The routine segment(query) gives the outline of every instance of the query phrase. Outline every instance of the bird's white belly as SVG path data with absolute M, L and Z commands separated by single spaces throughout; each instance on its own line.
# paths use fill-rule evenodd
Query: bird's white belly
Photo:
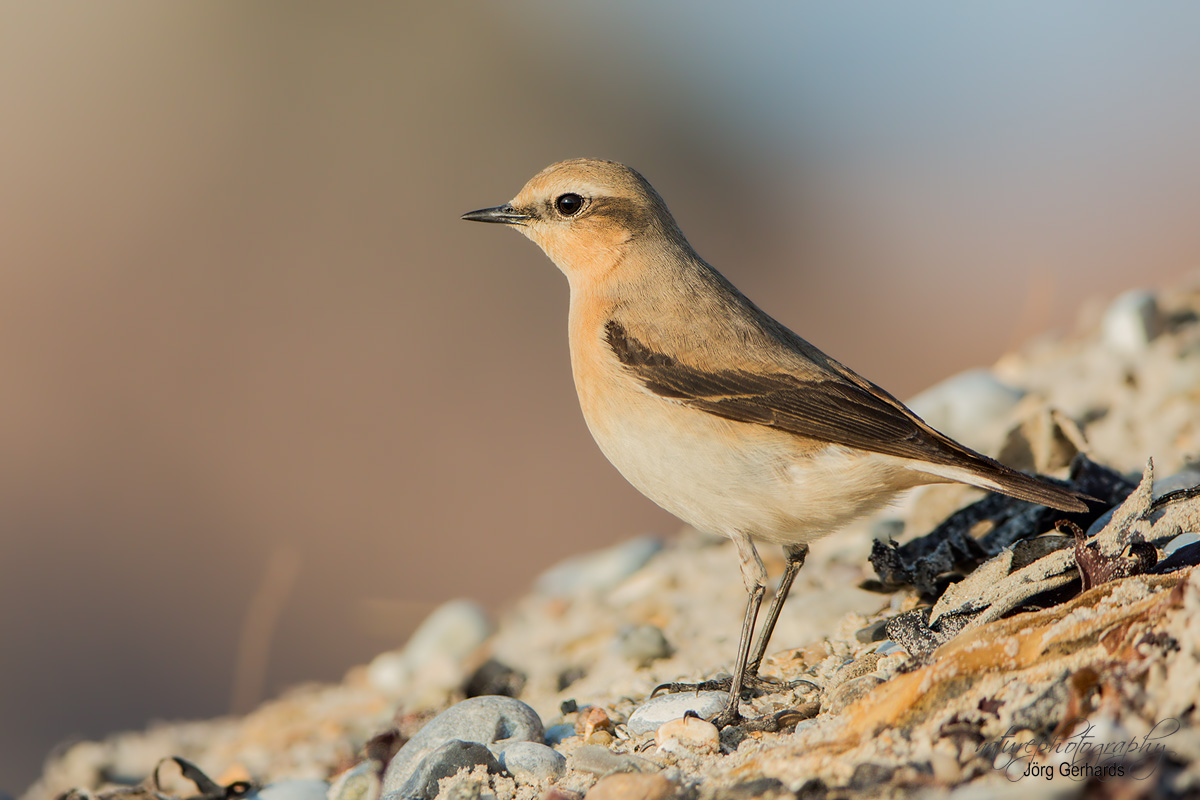
M 807 447 L 792 435 L 763 426 L 727 420 L 656 397 L 635 389 L 598 414 L 584 402 L 584 412 L 591 432 L 603 452 L 625 478 L 650 499 L 698 529 L 725 535 L 741 532 L 772 543 L 804 543 L 834 531 L 853 520 L 883 507 L 895 492 L 927 481 L 908 469 L 902 460 L 834 446 Z

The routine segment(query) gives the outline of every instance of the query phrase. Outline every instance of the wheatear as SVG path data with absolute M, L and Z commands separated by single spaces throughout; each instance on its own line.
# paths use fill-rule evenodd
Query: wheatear
M 736 545 L 748 599 L 727 705 L 716 721 L 720 725 L 737 721 L 741 687 L 754 682 L 778 614 L 808 550 L 808 543 L 882 507 L 896 492 L 929 483 L 961 482 L 1065 511 L 1087 511 L 1086 496 L 1007 468 L 935 431 L 891 395 L 828 356 L 759 309 L 694 252 L 657 192 L 638 172 L 613 162 L 580 158 L 552 165 L 531 179 L 509 204 L 463 214 L 465 220 L 511 225 L 539 245 L 566 276 L 570 286 L 569 340 L 574 379 L 587 426 L 604 454 L 633 485 L 652 500 L 696 528 L 729 537 Z M 783 545 L 788 563 L 751 656 L 750 642 L 764 592 L 766 572 L 752 540 Z

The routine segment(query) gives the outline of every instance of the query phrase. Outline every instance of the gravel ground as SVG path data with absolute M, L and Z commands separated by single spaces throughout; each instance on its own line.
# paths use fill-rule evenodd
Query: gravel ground
M 1200 571 L 1200 536 L 1200 475 L 1189 467 L 1200 454 L 1200 288 L 1131 293 L 1083 318 L 1072 335 L 1038 341 L 987 369 L 958 375 L 913 401 L 931 424 L 1020 468 L 1110 482 L 1112 517 L 1078 520 L 1079 533 L 1006 501 L 980 505 L 942 525 L 952 513 L 982 496 L 966 487 L 932 487 L 911 492 L 902 504 L 815 544 L 780 620 L 763 673 L 781 680 L 778 690 L 742 702 L 745 716 L 773 720 L 782 730 L 763 732 L 744 725 L 718 732 L 702 719 L 677 719 L 690 704 L 703 716 L 713 696 L 693 693 L 646 702 L 654 686 L 673 681 L 703 680 L 730 667 L 745 596 L 731 543 L 688 530 L 665 542 L 640 538 L 557 565 L 496 621 L 467 599 L 448 604 L 431 616 L 405 647 L 351 671 L 340 685 L 300 687 L 240 718 L 166 725 L 78 744 L 52 759 L 24 800 L 47 800 L 64 792 L 222 798 L 260 793 L 273 800 L 372 800 L 376 797 L 532 798 L 1051 797 L 1200 797 Z M 779 575 L 783 555 L 764 547 L 769 573 Z M 872 554 L 896 567 L 885 575 L 872 568 Z

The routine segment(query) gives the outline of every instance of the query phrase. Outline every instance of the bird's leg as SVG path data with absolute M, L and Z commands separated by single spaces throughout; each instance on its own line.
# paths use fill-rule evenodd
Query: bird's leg
M 729 697 L 726 706 L 713 721 L 719 728 L 741 721 L 738 705 L 741 692 L 747 688 L 757 688 L 776 681 L 759 677 L 758 672 L 782 607 L 787 598 L 796 575 L 803 565 L 808 552 L 808 545 L 785 545 L 786 567 L 767 614 L 751 655 L 750 641 L 765 589 L 766 571 L 749 537 L 733 537 L 737 547 L 748 598 L 739 644 L 737 660 L 731 677 L 723 679 L 715 679 L 693 684 L 675 683 L 665 684 L 656 688 L 651 696 L 663 690 L 670 692 L 695 691 L 728 691 Z M 763 730 L 779 730 L 788 723 L 772 720 L 753 720 L 748 725 L 757 725 Z M 785 685 L 791 687 L 803 684 L 816 685 L 809 681 L 799 680 Z
M 785 570 L 769 608 L 751 657 L 747 664 L 744 680 L 747 684 L 761 682 L 758 673 L 781 610 L 786 601 L 796 574 L 802 567 L 809 551 L 808 544 L 784 545 L 786 564 Z M 802 680 L 793 683 L 806 683 L 815 687 L 811 682 Z
M 748 594 L 748 599 L 739 644 L 735 668 L 731 677 L 719 679 L 713 679 L 697 683 L 684 683 L 674 682 L 660 685 L 653 690 L 651 697 L 663 691 L 670 693 L 693 691 L 721 691 L 730 693 L 730 702 L 720 716 L 725 717 L 731 712 L 736 717 L 737 700 L 743 688 L 757 684 L 753 678 L 748 684 L 746 677 L 746 669 L 752 634 L 765 590 L 766 570 L 749 536 L 742 534 L 731 536 L 737 548 L 743 580 Z
M 732 538 L 737 548 L 744 583 L 748 594 L 748 598 L 739 641 L 737 658 L 733 671 L 729 689 L 729 696 L 725 708 L 712 721 L 719 729 L 742 720 L 739 711 L 740 694 L 744 685 L 752 635 L 765 590 L 766 573 L 765 568 L 749 536 L 740 534 Z

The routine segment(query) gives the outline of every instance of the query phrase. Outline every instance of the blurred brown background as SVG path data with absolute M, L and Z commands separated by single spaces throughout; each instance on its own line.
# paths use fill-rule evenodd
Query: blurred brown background
M 265 677 L 243 665 L 242 704 L 306 679 L 330 680 L 402 639 L 440 601 L 466 594 L 500 607 L 554 560 L 639 533 L 673 533 L 678 524 L 627 487 L 590 441 L 574 400 L 565 341 L 566 283 L 535 247 L 511 232 L 460 223 L 459 213 L 508 200 L 533 173 L 557 159 L 591 154 L 633 164 L 660 189 L 696 248 L 769 311 L 823 348 L 903 396 L 1072 319 L 1084 299 L 1174 280 L 1200 263 L 1200 51 L 1193 45 L 1200 7 L 1193 4 L 751 4 L 736 12 L 714 3 L 580 4 L 511 0 L 504 3 L 3 3 L 0 16 L 0 788 L 21 792 L 54 742 L 172 718 L 210 716 L 230 710 L 240 631 L 249 613 L 268 622 Z M 287 588 L 276 619 L 253 599 L 270 572 Z

